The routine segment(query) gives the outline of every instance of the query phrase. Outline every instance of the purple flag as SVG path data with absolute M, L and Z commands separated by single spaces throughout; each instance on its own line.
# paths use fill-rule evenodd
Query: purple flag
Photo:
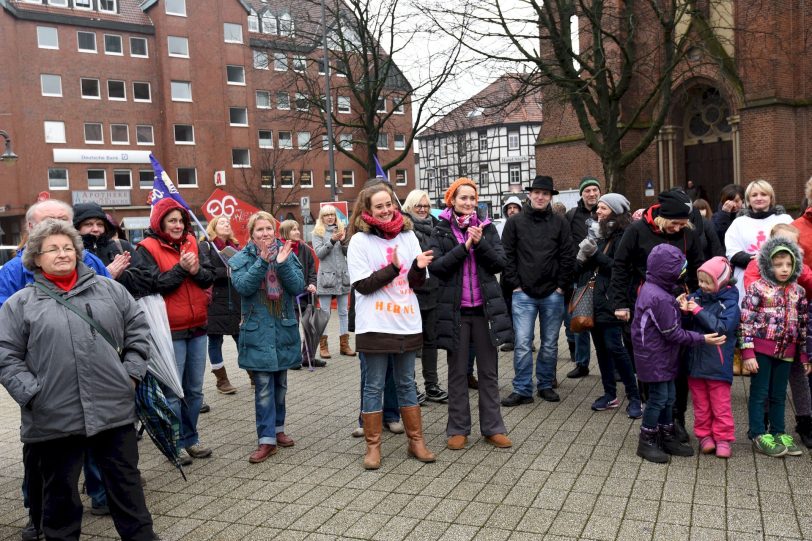
M 386 182 L 389 182 L 388 178 L 378 159 L 376 155 L 372 155 L 375 163 L 376 169 L 376 176 L 382 178 L 386 180 Z
M 177 189 L 155 156 L 150 153 L 150 159 L 154 172 L 154 182 L 150 200 L 150 204 L 153 206 L 160 200 L 166 197 L 170 197 L 188 210 L 191 210 L 189 205 L 185 201 L 179 193 Z

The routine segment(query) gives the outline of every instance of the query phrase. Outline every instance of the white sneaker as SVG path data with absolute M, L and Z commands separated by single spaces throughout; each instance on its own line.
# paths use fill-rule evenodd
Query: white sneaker
M 397 434 L 401 434 L 405 432 L 405 429 L 403 423 L 399 421 L 395 422 L 389 422 L 385 423 L 387 429 L 392 433 Z
M 364 431 L 363 427 L 356 427 L 352 432 L 352 437 L 359 438 L 364 436 Z

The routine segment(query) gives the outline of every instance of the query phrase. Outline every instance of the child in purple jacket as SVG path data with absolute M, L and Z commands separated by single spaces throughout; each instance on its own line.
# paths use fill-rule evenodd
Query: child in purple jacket
M 651 462 L 664 463 L 669 462 L 669 455 L 693 456 L 693 449 L 688 445 L 682 443 L 675 437 L 672 408 L 675 398 L 675 381 L 678 370 L 680 346 L 694 346 L 704 343 L 721 346 L 726 338 L 713 333 L 706 335 L 682 329 L 679 305 L 672 291 L 679 278 L 687 269 L 686 258 L 680 250 L 668 244 L 662 244 L 653 248 L 647 259 L 646 280 L 639 292 L 631 328 L 635 361 L 639 380 L 648 383 L 649 397 L 644 409 L 637 453 L 642 458 Z

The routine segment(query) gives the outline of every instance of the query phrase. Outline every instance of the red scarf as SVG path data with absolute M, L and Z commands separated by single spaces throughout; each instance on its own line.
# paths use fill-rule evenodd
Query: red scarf
M 71 274 L 59 276 L 49 274 L 43 271 L 42 273 L 44 277 L 66 292 L 71 290 L 78 280 L 78 273 L 76 269 L 74 269 Z
M 294 254 L 298 257 L 301 243 L 301 241 L 297 241 L 292 243 L 292 250 Z
M 239 251 L 239 245 L 229 239 L 224 241 L 218 237 L 214 237 L 212 241 L 218 251 L 222 251 L 225 247 L 229 246 Z
M 393 216 L 391 220 L 387 222 L 384 222 L 374 217 L 366 211 L 363 212 L 361 216 L 364 222 L 380 231 L 382 235 L 386 240 L 390 240 L 396 237 L 402 231 L 404 223 L 402 214 L 397 210 L 393 210 Z

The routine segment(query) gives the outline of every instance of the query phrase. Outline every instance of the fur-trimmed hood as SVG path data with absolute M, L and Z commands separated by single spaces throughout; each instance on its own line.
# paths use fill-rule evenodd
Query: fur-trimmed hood
M 785 285 L 776 280 L 773 270 L 771 261 L 773 256 L 780 252 L 786 252 L 790 254 L 793 260 L 793 272 L 789 279 L 786 283 L 796 282 L 802 269 L 802 259 L 798 245 L 785 238 L 779 237 L 774 237 L 766 241 L 761 247 L 757 256 L 758 267 L 762 277 L 772 285 Z
M 356 222 L 356 231 L 364 233 L 373 233 L 372 228 L 369 224 L 359 217 L 359 218 Z M 407 213 L 401 213 L 403 217 L 403 227 L 402 231 L 411 231 L 414 229 L 414 225 L 411 219 Z

